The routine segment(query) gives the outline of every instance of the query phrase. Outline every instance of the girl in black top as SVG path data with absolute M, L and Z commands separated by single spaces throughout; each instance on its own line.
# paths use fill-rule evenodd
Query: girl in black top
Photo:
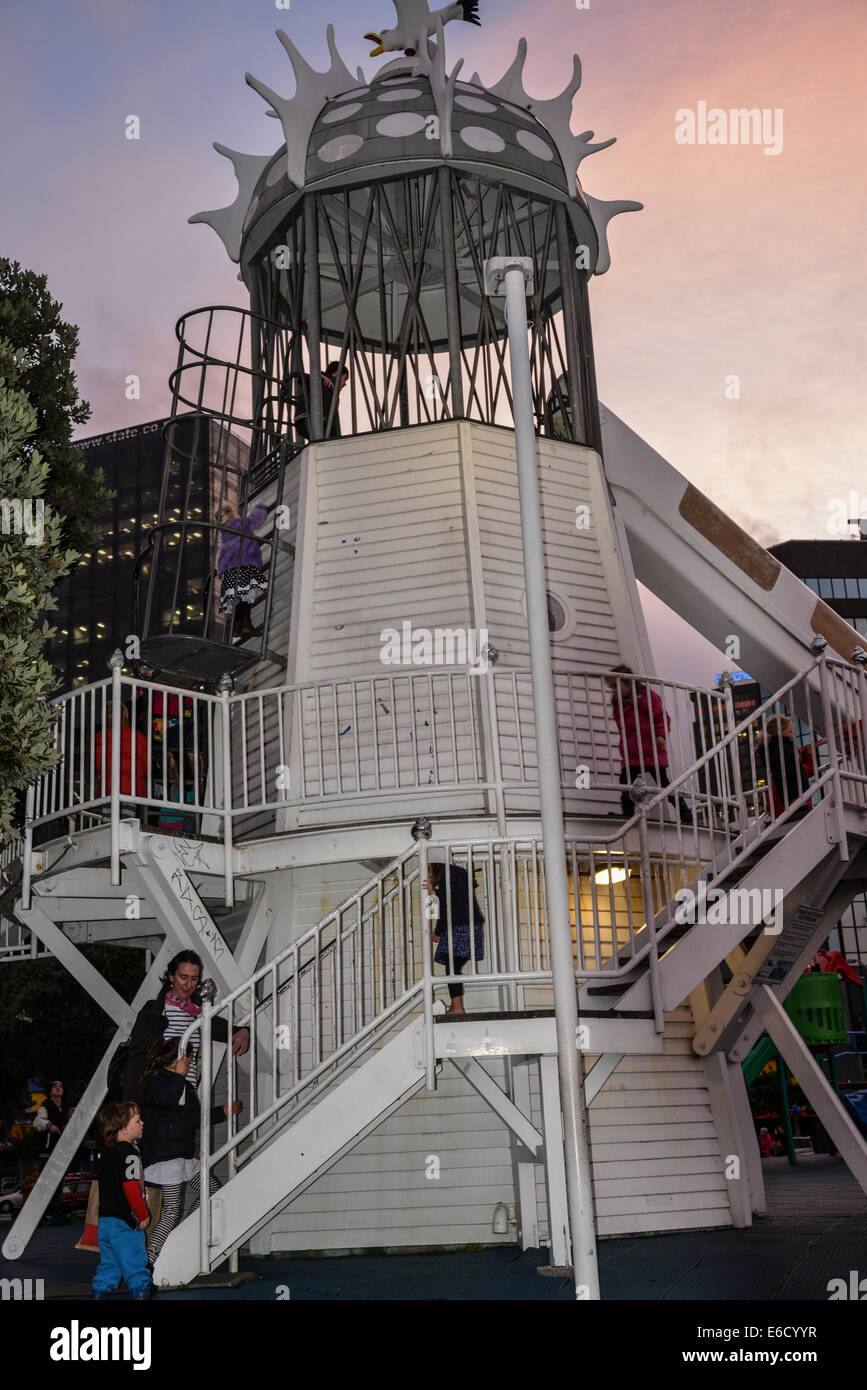
M 442 863 L 432 863 L 424 886 L 430 894 L 435 894 L 438 900 L 438 913 L 432 929 L 432 935 L 436 945 L 434 962 L 445 966 L 447 973 L 460 974 L 470 959 L 481 961 L 484 957 L 484 943 L 482 929 L 485 919 L 471 889 L 467 870 L 455 865 L 449 866 L 448 895 L 446 890 L 445 867 Z M 459 983 L 449 983 L 450 1006 L 446 1013 L 453 1015 L 463 1015 L 465 1011 L 463 1003 L 463 986 Z M 473 941 L 470 945 L 470 900 L 472 896 Z M 450 948 L 454 970 L 450 970 Z M 451 908 L 451 918 L 449 914 L 449 896 Z
M 187 1186 L 198 1177 L 201 1116 L 198 1094 L 186 1075 L 190 1070 L 192 1047 L 188 1043 L 186 1055 L 178 1057 L 178 1040 L 157 1038 L 149 1046 L 140 1090 L 145 1128 L 142 1149 L 145 1179 L 148 1185 L 162 1188 L 162 1210 L 148 1240 L 148 1257 L 153 1266 L 168 1236 L 183 1216 Z M 228 1105 L 211 1110 L 208 1123 L 215 1124 L 226 1119 Z M 240 1113 L 240 1102 L 234 1101 L 234 1113 Z

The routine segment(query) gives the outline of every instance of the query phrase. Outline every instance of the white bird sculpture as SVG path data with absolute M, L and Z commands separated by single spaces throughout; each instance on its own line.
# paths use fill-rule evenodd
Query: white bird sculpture
M 409 57 L 415 56 L 422 33 L 433 33 L 438 19 L 444 24 L 457 19 L 479 26 L 478 0 L 460 0 L 437 11 L 431 11 L 427 0 L 393 0 L 398 16 L 398 25 L 392 29 L 385 29 L 378 33 L 371 32 L 364 35 L 366 39 L 375 42 L 378 46 L 371 52 L 370 57 L 376 57 L 384 53 L 403 51 Z

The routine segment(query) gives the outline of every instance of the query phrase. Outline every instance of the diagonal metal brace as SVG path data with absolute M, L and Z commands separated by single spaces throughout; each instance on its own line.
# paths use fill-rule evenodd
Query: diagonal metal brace
M 450 1059 L 456 1068 L 534 1156 L 539 1156 L 545 1146 L 542 1136 L 490 1075 L 474 1058 L 454 1058 Z

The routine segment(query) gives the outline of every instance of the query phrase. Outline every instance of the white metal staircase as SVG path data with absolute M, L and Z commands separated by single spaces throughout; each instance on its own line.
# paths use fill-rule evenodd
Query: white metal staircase
M 861 885 L 847 876 L 849 860 L 867 839 L 863 797 L 867 783 L 852 736 L 847 757 L 834 756 L 815 780 L 784 789 L 784 805 L 749 817 L 743 792 L 732 798 L 730 749 L 785 708 L 800 709 L 805 727 L 814 735 L 815 684 L 802 675 L 641 809 L 635 820 L 603 842 L 570 841 L 568 848 L 575 901 L 576 976 L 581 980 L 589 1050 L 607 1055 L 653 1049 L 652 1036 L 662 1031 L 662 1016 L 686 1000 L 727 960 L 751 966 L 736 973 L 733 998 L 742 1017 L 751 1006 L 768 1013 L 765 962 L 785 961 L 769 993 L 780 1000 L 828 931 L 824 905 Z M 178 1284 L 211 1269 L 430 1078 L 438 1057 L 483 1055 L 493 1035 L 499 1052 L 543 1054 L 552 1043 L 536 1018 L 502 1016 L 434 1027 L 430 1006 L 433 986 L 424 945 L 405 927 L 419 913 L 418 884 L 426 871 L 427 848 L 410 851 L 218 1006 L 229 1023 L 255 1018 L 261 1056 L 251 1067 L 246 1090 L 247 1121 L 205 1159 L 204 1206 L 172 1234 L 157 1264 L 157 1279 Z M 478 881 L 487 917 L 488 956 L 470 977 L 477 986 L 506 986 L 521 1011 L 533 990 L 544 992 L 550 977 L 539 844 L 510 838 L 448 848 Z M 626 910 L 606 937 L 602 894 L 593 886 L 590 921 L 584 920 L 579 899 L 583 865 L 640 867 L 645 918 Z M 669 797 L 690 790 L 696 812 L 702 808 L 695 781 L 702 770 L 723 793 L 705 793 L 706 827 L 662 827 Z M 867 1185 L 867 1151 L 855 1133 L 843 1137 L 854 1169 Z M 294 1049 L 284 1092 L 276 1047 L 267 1048 L 283 1028 Z M 678 923 L 676 891 L 692 890 L 696 920 Z M 229 1157 L 234 1170 L 223 1187 L 209 1196 L 210 1174 Z M 831 1125 L 839 1135 L 846 1118 L 828 1111 Z M 258 1070 L 266 1104 L 256 1098 L 253 1076 Z M 707 880 L 716 885 L 716 900 L 708 912 Z M 697 1050 L 714 1051 L 712 1031 Z M 424 1020 L 405 1017 L 427 1003 Z M 289 1006 L 283 1023 L 278 1002 L 282 994 Z M 843 724 L 839 701 L 836 720 L 837 744 Z M 658 822 L 655 852 L 647 829 Z M 847 802 L 834 800 L 846 780 Z M 205 1052 L 212 1015 L 205 1013 Z
M 550 950 L 541 843 L 536 837 L 494 836 L 468 842 L 413 846 L 258 970 L 253 970 L 264 935 L 241 935 L 243 949 L 230 951 L 192 882 L 196 868 L 219 875 L 221 845 L 173 839 L 124 857 L 172 942 L 196 933 L 225 997 L 201 1016 L 203 1111 L 213 1083 L 211 1033 L 214 1013 L 252 1030 L 250 1052 L 227 1068 L 224 1101 L 243 1103 L 222 1144 L 203 1136 L 202 1205 L 171 1234 L 157 1264 L 156 1279 L 176 1285 L 211 1270 L 415 1092 L 432 1086 L 444 1058 L 477 1071 L 473 1082 L 528 1147 L 534 1146 L 531 1121 L 487 1077 L 477 1058 L 552 1054 Z M 601 1057 L 593 1093 L 623 1055 L 659 1052 L 665 1014 L 690 999 L 699 1028 L 694 1046 L 699 1055 L 729 1066 L 766 1026 L 808 1079 L 811 1101 L 867 1191 L 867 1152 L 825 1083 L 813 1075 L 781 1019 L 781 1001 L 862 882 L 862 847 L 867 841 L 867 759 L 860 730 L 867 727 L 867 683 L 863 672 L 821 656 L 741 725 L 729 730 L 666 788 L 642 801 L 634 818 L 608 835 L 574 835 L 567 841 L 575 964 L 582 1023 L 590 1037 L 578 1045 Z M 469 870 L 485 914 L 486 955 L 461 977 L 476 1002 L 468 1023 L 434 1023 L 434 991 L 451 977 L 434 977 L 421 888 L 433 850 Z M 800 774 L 775 806 L 756 754 L 757 734 L 771 759 L 771 719 L 796 716 L 802 740 L 817 746 L 816 778 Z M 20 1255 L 29 1234 L 23 1212 L 3 1248 L 8 1257 Z M 100 1101 L 102 1068 L 79 1108 L 85 1128 Z M 680 796 L 692 807 L 693 825 L 670 822 Z M 697 920 L 678 921 L 678 905 L 691 894 Z M 781 914 L 766 928 L 768 909 L 779 902 Z M 718 900 L 707 912 L 709 888 Z

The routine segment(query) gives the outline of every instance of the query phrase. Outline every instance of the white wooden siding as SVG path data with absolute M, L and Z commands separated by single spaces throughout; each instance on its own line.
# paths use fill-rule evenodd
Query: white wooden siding
M 285 679 L 300 683 L 346 679 L 344 706 L 352 703 L 350 680 L 401 670 L 381 663 L 382 631 L 412 627 L 484 630 L 500 653 L 498 671 L 529 668 L 529 655 L 514 437 L 506 431 L 464 422 L 423 427 L 310 446 L 288 472 L 284 500 L 291 505 L 296 561 L 280 555 L 268 646 L 287 657 L 286 677 L 264 664 L 250 673 L 244 687 L 257 690 Z M 629 596 L 628 559 L 621 552 L 600 461 L 589 449 L 540 439 L 537 451 L 549 587 L 566 609 L 567 627 L 553 646 L 564 785 L 572 787 L 577 767 L 590 761 L 590 723 L 568 698 L 566 676 L 581 669 L 604 670 L 624 660 L 638 665 L 642 637 Z M 351 739 L 341 748 L 338 734 L 350 723 L 338 709 L 339 730 L 326 730 L 326 766 L 311 780 L 309 797 L 356 796 L 370 790 L 381 757 L 394 763 L 389 730 L 366 728 L 369 747 L 360 759 Z M 497 692 L 504 733 L 502 759 L 506 781 L 519 782 L 536 768 L 532 697 L 528 678 L 520 682 L 514 707 Z M 600 814 L 615 807 L 617 796 L 580 789 L 566 794 L 566 812 Z M 404 786 L 404 768 L 416 771 L 421 752 L 411 720 L 404 719 L 394 780 Z M 306 697 L 297 759 L 306 767 L 319 756 L 312 697 Z M 477 729 L 458 708 L 458 752 L 482 751 Z M 509 791 L 506 804 L 516 813 L 536 810 L 537 789 L 526 784 Z M 453 750 L 429 783 L 452 781 Z M 589 507 L 592 526 L 576 530 L 576 506 Z M 299 824 L 316 825 L 317 811 L 309 806 L 299 813 Z M 369 712 L 360 709 L 356 734 L 364 738 Z M 319 811 L 323 825 L 335 821 L 333 803 Z M 371 801 L 371 816 L 384 809 Z
M 278 505 L 289 506 L 289 526 L 273 534 L 273 543 L 279 545 L 274 568 L 274 587 L 266 645 L 269 652 L 278 658 L 278 665 L 269 657 L 240 674 L 235 685 L 238 691 L 263 691 L 285 683 L 291 624 L 291 603 L 295 572 L 295 554 L 284 546 L 297 546 L 301 462 L 297 456 L 285 467 L 281 492 L 276 481 L 257 495 L 255 501 L 273 509 Z M 266 700 L 260 711 L 249 709 L 244 729 L 246 764 L 238 757 L 233 759 L 233 805 L 242 804 L 244 783 L 242 769 L 246 765 L 248 802 L 252 803 L 275 797 L 274 769 L 281 760 L 274 753 L 279 744 L 279 713 L 277 700 Z M 234 824 L 234 839 L 238 841 L 264 833 L 274 822 L 274 809 L 237 817 Z M 232 727 L 233 739 L 240 741 L 242 736 L 240 712 L 236 709 Z M 265 605 L 253 612 L 256 623 L 264 620 Z M 263 525 L 263 531 L 271 524 L 270 520 Z
M 473 624 L 468 587 L 461 469 L 456 426 L 438 426 L 369 436 L 346 443 L 319 444 L 315 449 L 315 569 L 308 651 L 299 655 L 297 679 L 304 681 L 365 674 L 380 668 L 381 631 L 410 620 L 414 626 L 470 628 Z
M 537 446 L 546 574 L 550 592 L 563 604 L 567 619 L 561 637 L 551 643 L 564 786 L 573 787 L 577 766 L 590 763 L 590 720 L 570 702 L 565 677 L 580 670 L 607 670 L 622 662 L 638 666 L 642 634 L 637 628 L 599 457 L 587 449 L 539 440 Z M 482 563 L 485 620 L 491 642 L 500 652 L 499 670 L 530 668 L 516 460 L 511 436 L 486 426 L 465 427 L 465 448 L 471 449 Z M 502 731 L 501 752 L 504 779 L 514 780 L 537 767 L 531 680 L 518 677 L 515 702 L 500 684 L 497 702 Z M 566 794 L 566 811 L 601 814 L 615 807 L 617 798 L 604 793 L 594 797 L 591 789 Z M 535 789 L 511 791 L 506 802 L 512 811 L 532 810 L 537 797 Z M 589 507 L 591 526 L 576 529 L 576 507 Z M 519 714 L 520 731 L 516 728 L 515 711 Z M 595 765 L 602 776 L 597 750 Z
M 591 1156 L 599 1237 L 727 1226 L 732 1224 L 728 1187 L 701 1060 L 692 1050 L 691 1039 L 695 1031 L 690 1010 L 686 1007 L 666 1015 L 663 1056 L 624 1056 L 589 1108 Z M 541 1125 L 538 1073 L 530 1068 L 533 1124 Z M 536 1165 L 537 1195 L 541 1220 L 548 1219 L 543 1168 Z M 585 1056 L 585 1071 L 589 1071 L 597 1058 Z
M 501 1201 L 512 1207 L 514 1194 L 509 1133 L 500 1120 L 452 1066 L 444 1066 L 436 1092 L 412 1098 L 318 1180 L 270 1224 L 257 1251 L 333 1250 L 477 1244 L 513 1244 L 515 1233 L 495 1237 L 491 1231 L 494 1208 Z M 427 1157 L 436 1156 L 440 1163 L 440 1179 L 426 1177 Z M 503 1084 L 503 1063 L 489 1063 L 492 1075 Z
M 493 1207 L 502 1200 L 512 1209 L 515 1199 L 509 1135 L 502 1123 L 451 1066 L 444 1065 L 435 1095 L 424 1093 L 405 1104 L 270 1223 L 253 1247 L 259 1252 L 425 1247 L 478 1243 L 513 1243 L 514 1233 L 495 1238 L 490 1231 Z M 592 1164 L 599 1237 L 730 1226 L 731 1216 L 723 1165 L 700 1062 L 688 1045 L 692 1029 L 684 1010 L 668 1016 L 663 1057 L 625 1057 L 590 1108 Z M 542 1239 L 547 1239 L 547 1208 L 543 1166 L 536 1164 L 538 1206 Z M 532 1121 L 541 1128 L 537 1067 L 531 1067 Z M 504 1082 L 504 1063 L 486 1058 L 484 1066 L 501 1086 Z M 424 1168 L 430 1155 L 440 1159 L 440 1179 L 427 1179 Z

